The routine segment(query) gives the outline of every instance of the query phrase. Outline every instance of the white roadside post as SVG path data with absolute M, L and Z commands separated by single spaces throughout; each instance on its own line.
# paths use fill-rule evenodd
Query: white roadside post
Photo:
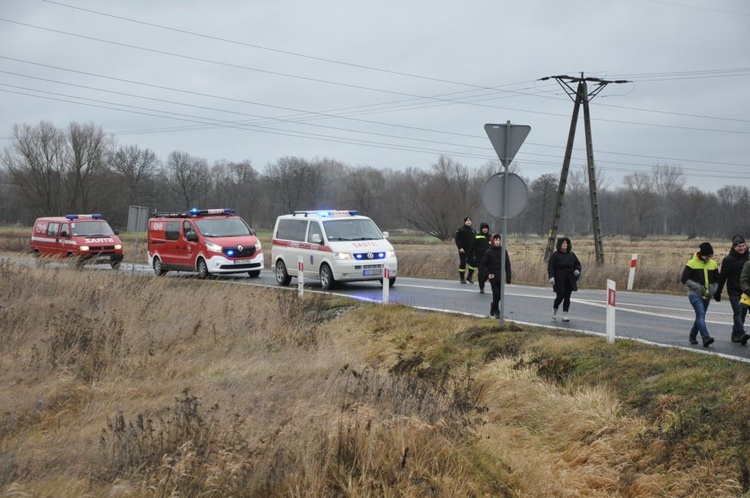
M 614 344 L 615 340 L 615 321 L 616 299 L 616 285 L 615 281 L 607 279 L 607 300 L 606 323 L 606 331 L 607 343 Z
M 633 290 L 635 271 L 637 264 L 637 253 L 633 253 L 631 259 L 629 273 L 627 285 L 627 290 Z
M 389 300 L 389 287 L 390 271 L 386 264 L 385 266 L 384 264 L 383 273 L 382 296 L 382 304 L 388 304 Z
M 302 256 L 298 256 L 298 261 L 297 286 L 297 294 L 300 299 L 303 295 L 304 283 L 304 261 Z

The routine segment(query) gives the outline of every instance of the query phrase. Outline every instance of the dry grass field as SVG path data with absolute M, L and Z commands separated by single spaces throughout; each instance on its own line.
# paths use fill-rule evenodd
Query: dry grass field
M 620 340 L 613 346 L 598 338 L 510 324 L 501 330 L 493 320 L 424 312 L 397 305 L 375 305 L 309 294 L 300 300 L 294 292 L 180 278 L 129 277 L 122 272 L 73 270 L 66 267 L 33 268 L 0 261 L 0 400 L 0 493 L 6 496 L 64 497 L 388 497 L 746 497 L 750 484 L 750 365 L 690 352 L 662 350 Z

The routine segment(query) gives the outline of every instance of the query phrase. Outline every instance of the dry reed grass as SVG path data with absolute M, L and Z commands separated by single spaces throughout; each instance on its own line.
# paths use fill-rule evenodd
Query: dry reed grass
M 423 312 L 396 305 L 380 306 L 309 295 L 299 300 L 293 292 L 179 278 L 128 277 L 117 273 L 48 268 L 40 269 L 0 263 L 0 323 L 5 324 L 0 349 L 0 395 L 4 401 L 0 438 L 0 488 L 7 494 L 38 496 L 355 496 L 623 496 L 735 496 L 747 490 L 750 387 L 745 383 L 750 367 L 683 353 L 670 354 L 624 343 L 608 346 L 596 339 L 533 329 L 497 330 L 494 321 Z

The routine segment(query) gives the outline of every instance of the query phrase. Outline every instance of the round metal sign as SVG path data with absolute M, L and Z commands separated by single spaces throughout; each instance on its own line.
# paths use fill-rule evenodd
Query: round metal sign
M 496 173 L 488 178 L 483 185 L 481 196 L 483 206 L 491 215 L 501 218 L 506 217 L 504 213 L 505 173 Z M 514 173 L 509 173 L 508 196 L 508 211 L 507 218 L 512 218 L 523 212 L 527 204 L 528 198 L 528 192 L 526 184 L 521 177 Z

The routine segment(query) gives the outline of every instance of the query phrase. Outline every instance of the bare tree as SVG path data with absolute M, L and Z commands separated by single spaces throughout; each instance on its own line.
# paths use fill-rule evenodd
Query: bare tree
M 530 183 L 528 205 L 523 218 L 534 228 L 534 232 L 542 236 L 546 234 L 551 222 L 553 216 L 558 187 L 558 176 L 551 174 L 545 174 Z
M 259 179 L 259 173 L 253 168 L 250 159 L 240 162 L 217 162 L 212 169 L 212 174 L 215 179 L 217 207 L 229 207 L 234 209 L 252 226 L 255 222 L 255 213 L 260 201 L 262 188 Z
M 65 171 L 65 135 L 50 123 L 42 121 L 36 128 L 26 125 L 13 125 L 12 144 L 3 151 L 2 162 L 8 173 L 10 182 L 19 188 L 23 195 L 27 209 L 38 215 L 61 214 L 66 200 L 60 187 Z
M 652 183 L 654 191 L 657 195 L 658 205 L 658 213 L 662 222 L 662 234 L 669 234 L 668 225 L 669 219 L 676 213 L 675 204 L 676 195 L 681 192 L 686 181 L 681 166 L 657 165 L 653 167 L 652 176 Z
M 211 176 L 205 159 L 195 158 L 184 152 L 172 151 L 161 173 L 163 179 L 167 185 L 169 193 L 182 208 L 189 209 L 205 202 L 206 198 L 211 186 Z
M 111 168 L 123 181 L 126 187 L 127 191 L 125 202 L 129 205 L 136 204 L 140 202 L 147 197 L 147 190 L 152 180 L 158 172 L 159 162 L 154 152 L 148 149 L 141 149 L 136 145 L 129 145 L 118 148 L 113 154 L 110 160 Z
M 415 228 L 441 240 L 448 240 L 452 237 L 462 218 L 475 212 L 479 204 L 479 193 L 476 189 L 476 184 L 472 184 L 468 169 L 464 166 L 442 155 L 430 172 L 413 169 L 407 170 L 404 183 L 400 191 L 401 199 L 398 205 L 400 215 Z
M 385 177 L 382 171 L 371 167 L 364 167 L 350 170 L 349 170 L 343 178 L 343 185 L 342 198 L 345 205 L 355 207 L 364 214 L 371 217 L 375 216 L 380 205 L 385 187 Z
M 273 205 L 284 213 L 290 213 L 296 210 L 317 208 L 321 202 L 320 192 L 324 189 L 325 181 L 322 169 L 316 168 L 304 159 L 286 156 L 277 160 L 275 164 L 268 164 L 265 169 L 265 180 L 268 186 L 267 193 L 270 197 Z
M 628 195 L 629 203 L 628 207 L 630 220 L 629 231 L 630 235 L 635 236 L 645 236 L 648 230 L 648 222 L 656 216 L 658 200 L 653 188 L 652 180 L 651 176 L 645 173 L 637 172 L 624 176 L 623 181 Z
M 111 141 L 104 133 L 101 127 L 97 127 L 92 124 L 82 125 L 74 122 L 69 125 L 67 136 L 66 165 L 67 166 L 64 181 L 68 195 L 68 211 L 86 213 L 96 209 L 101 210 L 106 198 L 101 187 L 108 171 L 106 161 L 108 155 L 111 148 Z
M 741 234 L 745 235 L 750 233 L 750 221 L 747 214 L 750 213 L 750 190 L 747 186 L 733 185 L 723 187 L 717 191 L 717 197 L 720 215 L 721 232 L 730 238 L 735 234 Z

